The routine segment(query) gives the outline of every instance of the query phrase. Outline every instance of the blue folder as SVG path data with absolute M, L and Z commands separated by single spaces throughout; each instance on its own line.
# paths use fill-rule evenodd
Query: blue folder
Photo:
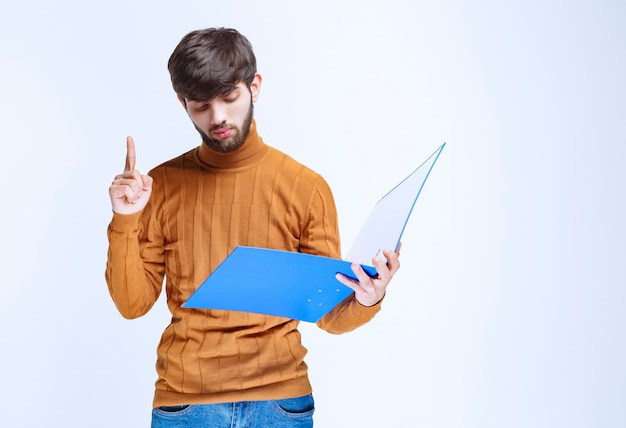
M 397 249 L 403 232 L 419 195 L 428 176 L 445 145 L 445 142 L 422 164 L 381 199 L 375 206 L 354 242 L 345 260 L 294 252 L 262 248 L 238 246 L 231 253 L 200 286 L 184 304 L 184 308 L 214 309 L 242 311 L 278 316 L 310 322 L 317 321 L 354 292 L 336 280 L 335 275 L 339 273 L 355 278 L 350 266 L 353 262 L 361 264 L 367 273 L 373 276 L 377 273 L 371 265 L 371 259 L 385 249 Z

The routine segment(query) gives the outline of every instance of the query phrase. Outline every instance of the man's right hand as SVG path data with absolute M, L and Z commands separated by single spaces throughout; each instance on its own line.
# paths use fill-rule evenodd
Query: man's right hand
M 130 135 L 127 139 L 127 151 L 125 168 L 123 173 L 116 176 L 109 189 L 113 212 L 120 214 L 131 214 L 136 213 L 144 209 L 151 195 L 153 179 L 149 176 L 140 174 L 140 172 L 135 169 L 136 157 L 134 141 Z

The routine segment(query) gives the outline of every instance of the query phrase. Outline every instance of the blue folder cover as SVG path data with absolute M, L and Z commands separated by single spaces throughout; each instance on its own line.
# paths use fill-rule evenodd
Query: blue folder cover
M 375 269 L 371 266 L 371 258 L 384 249 L 397 249 L 404 229 L 423 186 L 445 143 L 422 164 L 377 203 L 357 237 L 345 261 L 315 255 L 261 248 L 238 246 L 200 286 L 184 304 L 184 308 L 218 309 L 251 312 L 284 317 L 311 322 L 316 322 L 352 293 L 351 289 L 338 282 L 335 277 L 337 272 L 355 278 L 350 266 L 352 262 L 360 263 L 369 275 L 375 275 Z
M 354 278 L 350 267 L 351 263 L 337 259 L 300 253 L 252 247 L 238 246 L 207 279 L 186 302 L 184 306 L 192 308 L 207 308 L 253 312 L 315 322 L 351 294 L 352 290 L 336 280 L 335 275 L 338 271 Z

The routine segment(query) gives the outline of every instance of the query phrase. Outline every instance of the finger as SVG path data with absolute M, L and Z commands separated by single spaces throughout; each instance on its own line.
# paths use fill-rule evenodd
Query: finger
M 337 274 L 336 272 L 336 278 L 339 282 L 355 291 L 360 288 L 358 282 L 358 281 L 343 274 L 338 272 Z
M 136 155 L 134 141 L 132 137 L 128 136 L 127 139 L 127 151 L 125 167 L 124 173 L 125 172 L 133 171 L 135 169 L 136 159 Z
M 374 257 L 372 260 L 373 265 L 376 269 L 378 275 L 372 279 L 383 281 L 381 282 L 385 283 L 389 282 L 391 275 L 390 268 L 387 263 L 387 262 L 378 257 Z
M 342 273 L 336 273 L 336 279 L 341 283 L 347 287 L 353 290 L 355 293 L 360 294 L 366 293 L 362 283 L 359 279 L 355 279 Z M 355 272 L 355 276 L 359 277 L 358 276 L 355 271 L 354 267 L 352 267 L 353 272 Z
M 370 277 L 360 264 L 355 263 L 351 265 L 352 272 L 358 277 L 358 282 L 354 282 L 348 286 L 354 290 L 357 301 L 365 306 L 372 306 L 378 302 L 384 297 L 387 281 L 381 278 L 374 278 Z M 387 270 L 383 261 L 378 259 L 379 264 L 378 268 L 385 271 Z
M 377 275 L 374 277 L 370 276 L 363 268 L 360 264 L 356 263 L 351 264 L 351 269 L 357 279 L 358 286 L 364 291 L 371 288 L 374 285 L 373 280 L 379 276 Z
M 131 202 L 137 198 L 141 191 L 140 187 L 136 179 L 121 178 L 117 179 L 113 181 L 113 182 L 110 188 L 114 197 L 119 198 L 124 198 Z
M 149 192 L 151 192 L 152 188 L 153 179 L 151 176 L 147 175 L 142 175 L 141 177 L 143 185 L 143 190 Z
M 144 188 L 143 177 L 137 170 L 133 171 L 125 172 L 116 176 L 112 183 L 112 184 L 125 185 L 130 186 L 138 190 Z
M 400 266 L 399 256 L 399 252 L 394 252 L 390 250 L 387 250 L 383 253 L 387 261 L 387 266 L 392 275 L 396 273 L 398 270 Z

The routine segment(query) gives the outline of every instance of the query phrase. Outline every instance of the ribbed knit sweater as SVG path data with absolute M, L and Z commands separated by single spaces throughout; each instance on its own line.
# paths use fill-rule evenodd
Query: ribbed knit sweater
M 307 350 L 302 345 L 297 320 L 243 312 L 181 308 L 182 304 L 236 246 L 242 245 L 300 252 L 340 258 L 340 248 L 336 210 L 331 191 L 321 176 L 261 140 L 254 123 L 242 148 L 230 153 L 217 153 L 204 144 L 153 169 L 150 173 L 154 180 L 150 202 L 141 213 L 126 215 L 114 214 L 108 229 L 109 249 L 105 274 L 110 293 L 120 313 L 127 318 L 136 318 L 148 312 L 158 298 L 165 277 L 167 304 L 173 316 L 158 345 L 156 366 L 158 377 L 153 405 L 158 406 L 290 398 L 308 394 L 311 390 L 304 358 Z M 319 327 L 331 333 L 345 333 L 369 321 L 381 306 L 364 307 L 351 295 L 317 323 Z

